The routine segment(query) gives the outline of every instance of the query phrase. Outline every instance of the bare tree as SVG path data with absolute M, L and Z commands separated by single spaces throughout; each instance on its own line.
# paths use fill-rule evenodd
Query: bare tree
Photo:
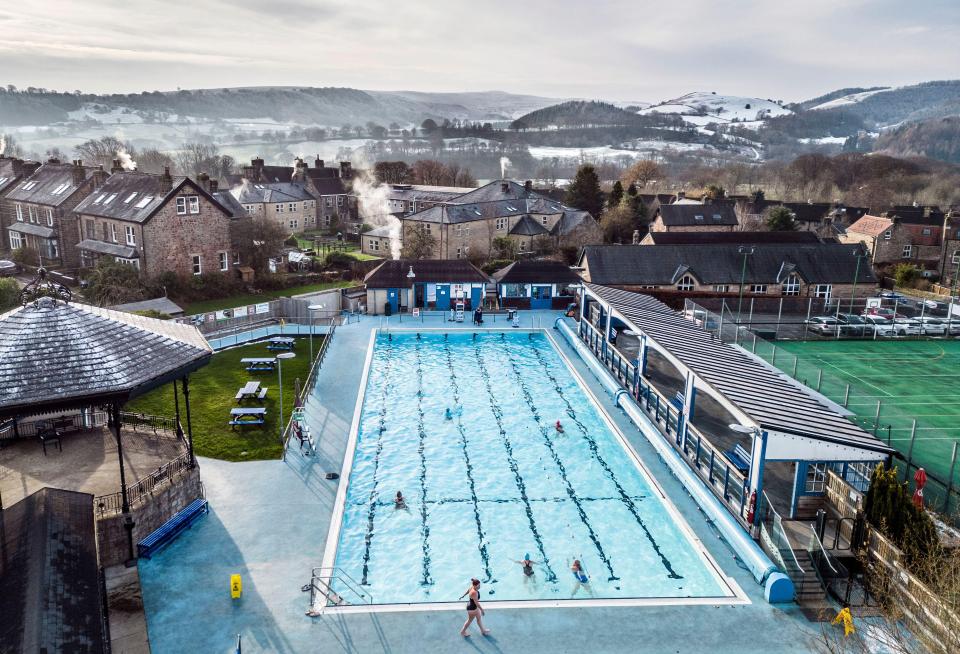
M 648 183 L 663 177 L 663 170 L 659 164 L 651 160 L 640 160 L 635 163 L 626 170 L 621 177 L 621 181 L 624 187 L 628 186 L 632 183 L 641 188 L 645 187 Z

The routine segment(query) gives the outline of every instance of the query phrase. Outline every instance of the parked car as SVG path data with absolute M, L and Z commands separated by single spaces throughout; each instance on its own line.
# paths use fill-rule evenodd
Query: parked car
M 924 335 L 933 336 L 943 336 L 947 334 L 947 321 L 941 318 L 924 316 L 925 317 L 916 319 L 921 323 L 921 331 Z
M 836 318 L 829 316 L 822 316 L 808 319 L 804 322 L 809 330 L 822 335 L 837 335 L 840 328 L 840 324 Z
M 917 309 L 936 309 L 941 308 L 941 304 L 934 300 L 930 299 L 923 299 L 915 301 L 915 305 Z
M 892 320 L 882 316 L 872 315 L 865 315 L 863 319 L 867 328 L 867 335 L 875 335 L 883 337 L 888 337 L 896 335 Z
M 892 324 L 894 331 L 897 336 L 917 336 L 922 334 L 922 325 L 919 320 L 911 319 L 903 319 L 897 318 Z
M 908 318 L 907 316 L 898 312 L 894 312 L 894 310 L 886 307 L 868 307 L 862 314 L 863 316 L 867 316 L 871 315 L 884 317 L 892 320 L 893 318 L 902 319 Z
M 883 291 L 878 296 L 884 299 L 902 301 L 907 299 L 905 295 L 892 291 Z
M 18 264 L 12 261 L 8 260 L 0 260 L 0 277 L 7 276 L 12 276 L 16 274 L 21 270 Z
M 864 319 L 854 314 L 842 314 L 837 314 L 836 318 L 840 325 L 841 334 L 852 336 L 862 336 L 868 333 L 872 333 Z

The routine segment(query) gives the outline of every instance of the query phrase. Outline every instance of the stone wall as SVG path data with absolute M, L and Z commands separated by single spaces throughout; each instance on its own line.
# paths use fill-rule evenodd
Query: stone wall
M 134 521 L 133 536 L 134 550 L 136 554 L 136 543 L 157 529 L 177 512 L 202 495 L 199 465 L 175 478 L 172 482 L 161 487 L 131 509 L 131 514 Z M 96 525 L 99 562 L 101 567 L 121 564 L 126 561 L 128 554 L 127 535 L 122 514 L 115 514 L 98 518 Z

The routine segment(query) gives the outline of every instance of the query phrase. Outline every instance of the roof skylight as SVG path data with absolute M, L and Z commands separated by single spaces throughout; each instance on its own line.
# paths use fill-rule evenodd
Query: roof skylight
M 94 200 L 93 204 L 99 204 L 103 201 L 106 196 L 106 194 L 102 194 Z
M 139 202 L 135 205 L 136 208 L 141 209 L 146 207 L 154 198 L 153 196 L 146 196 L 141 198 Z
M 112 194 L 111 193 L 103 203 L 105 205 L 110 204 L 117 196 L 116 192 Z
M 129 204 L 136 196 L 138 192 L 132 192 L 124 201 L 125 204 Z
M 33 181 L 29 181 L 24 184 L 22 188 L 24 190 L 30 190 L 36 186 L 37 182 Z

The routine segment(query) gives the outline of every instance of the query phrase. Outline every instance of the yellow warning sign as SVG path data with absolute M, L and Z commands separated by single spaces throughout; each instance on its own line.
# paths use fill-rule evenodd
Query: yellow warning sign
M 234 600 L 240 598 L 242 591 L 242 582 L 240 574 L 232 574 L 230 580 L 230 588 L 231 596 Z
M 847 637 L 855 632 L 852 615 L 849 608 L 843 608 L 837 615 L 833 621 L 833 624 L 837 624 L 842 623 L 844 630 L 844 636 Z

